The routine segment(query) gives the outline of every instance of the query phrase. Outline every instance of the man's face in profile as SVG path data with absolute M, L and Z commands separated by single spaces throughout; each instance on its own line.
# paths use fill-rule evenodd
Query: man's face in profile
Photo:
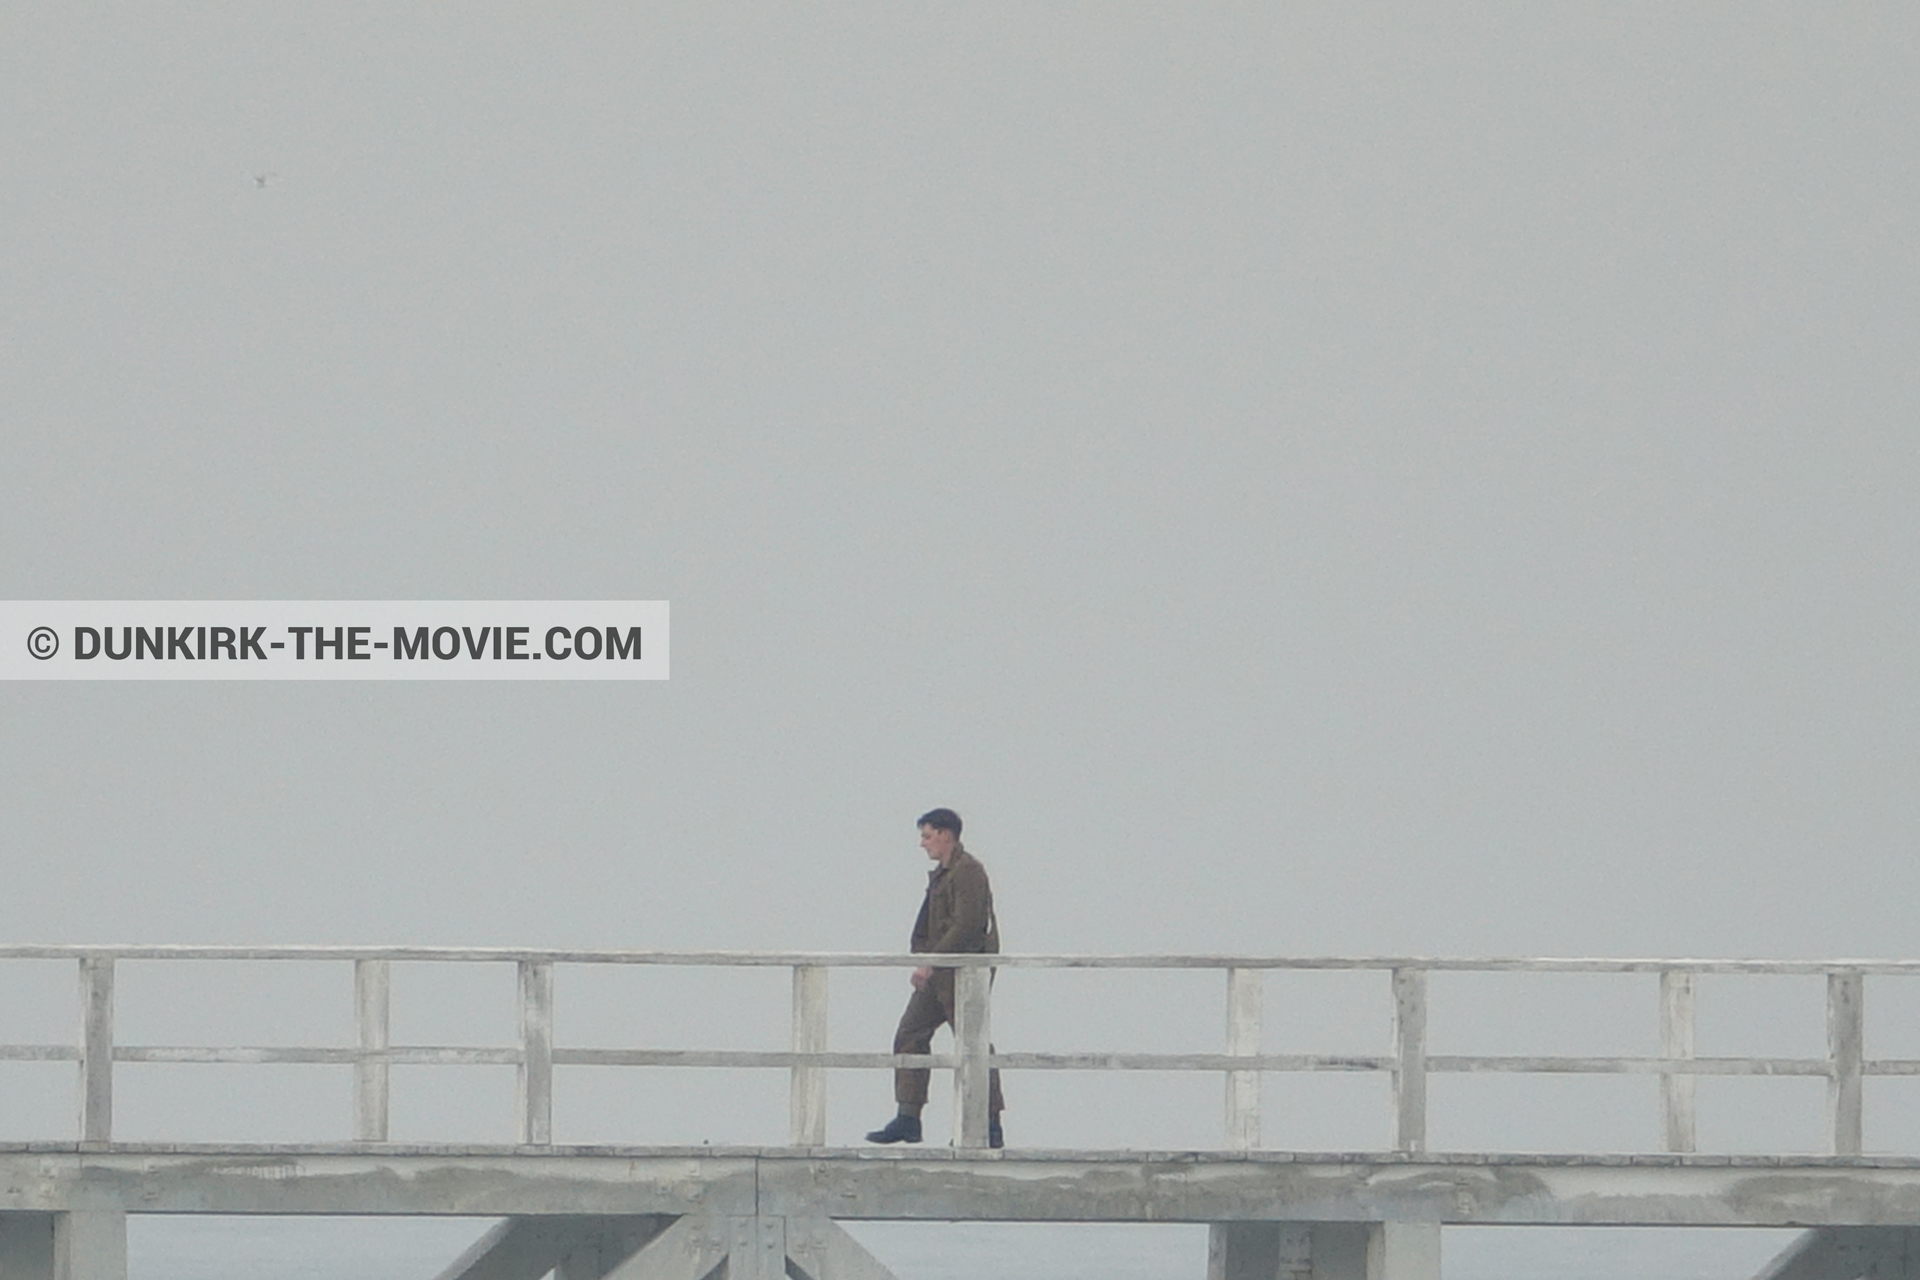
M 930 825 L 921 825 L 920 830 L 920 844 L 930 859 L 944 866 L 959 841 L 955 832 L 935 828 Z

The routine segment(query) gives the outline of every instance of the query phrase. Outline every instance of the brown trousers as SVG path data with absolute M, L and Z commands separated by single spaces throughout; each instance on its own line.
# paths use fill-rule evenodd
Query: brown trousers
M 955 977 L 952 969 L 935 969 L 928 984 L 914 991 L 900 1020 L 893 1043 L 893 1052 L 897 1054 L 925 1054 L 930 1052 L 934 1034 L 941 1025 L 955 1026 Z M 922 1068 L 900 1068 L 895 1070 L 895 1095 L 897 1104 L 922 1106 L 927 1102 L 930 1070 Z M 997 1117 L 1004 1108 L 1000 1074 L 997 1068 L 990 1071 L 989 1114 Z

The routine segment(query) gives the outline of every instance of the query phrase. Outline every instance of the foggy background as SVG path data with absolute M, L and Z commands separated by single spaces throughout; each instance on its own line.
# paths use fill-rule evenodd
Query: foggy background
M 1920 823 L 1916 633 L 1920 14 L 1894 5 L 1192 6 L 221 7 L 0 5 L 0 598 L 670 599 L 675 671 L 666 684 L 12 684 L 0 689 L 0 938 L 25 942 L 441 943 L 657 948 L 901 949 L 924 881 L 913 817 L 949 804 L 991 874 L 1008 951 L 1909 956 Z M 119 1013 L 128 1043 L 344 1043 L 351 1029 L 346 969 L 126 969 Z M 1216 1049 L 1223 1015 L 1219 978 L 1007 974 L 995 1001 L 1002 1048 Z M 1525 981 L 1435 979 L 1434 1052 L 1651 1052 L 1653 979 Z M 123 1067 L 121 1135 L 338 1139 L 348 1123 L 344 1070 Z M 785 1038 L 785 974 L 595 980 L 560 975 L 561 1042 L 776 1046 Z M 1653 1146 L 1653 1081 L 1435 1078 L 1434 1146 Z M 678 1084 L 563 1069 L 555 1107 L 560 1140 L 779 1141 L 785 1078 Z M 1217 1144 L 1218 1079 L 1010 1080 L 1015 1145 Z M 1702 983 L 1701 1053 L 1822 1053 L 1819 984 Z M 1702 1146 L 1797 1151 L 1823 1141 L 1819 1081 L 1704 1081 Z M 396 975 L 395 1041 L 507 1043 L 512 971 Z M 1386 1143 L 1383 1080 L 1268 1078 L 1268 1143 L 1349 1149 Z M 1269 983 L 1269 1048 L 1380 1051 L 1390 1005 L 1373 987 Z M 510 1138 L 511 1070 L 416 1084 L 395 1070 L 396 1137 Z M 71 971 L 8 965 L 0 1039 L 71 1036 Z M 22 1137 L 70 1132 L 70 1066 L 9 1064 L 0 1122 Z M 835 975 L 833 1047 L 884 1048 L 905 981 Z M 1869 1053 L 1920 1055 L 1920 995 L 1869 982 Z M 849 1142 L 888 1114 L 881 1075 L 835 1072 L 829 1136 Z M 1920 1117 L 1882 1080 L 1869 1086 L 1868 1148 L 1912 1150 Z

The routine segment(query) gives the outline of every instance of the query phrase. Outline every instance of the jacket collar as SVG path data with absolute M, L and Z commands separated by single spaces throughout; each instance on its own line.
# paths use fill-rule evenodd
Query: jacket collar
M 971 861 L 971 857 L 965 849 L 963 844 L 957 842 L 954 852 L 945 867 L 937 863 L 928 871 L 930 882 L 936 881 L 946 872 L 963 860 Z

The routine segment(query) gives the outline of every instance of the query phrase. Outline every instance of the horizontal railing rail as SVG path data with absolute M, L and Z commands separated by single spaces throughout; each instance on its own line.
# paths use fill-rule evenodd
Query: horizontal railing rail
M 0 1044 L 0 1062 L 74 1062 L 79 1068 L 79 1136 L 84 1145 L 112 1142 L 113 1067 L 118 1063 L 335 1065 L 354 1070 L 354 1140 L 377 1144 L 389 1138 L 389 1070 L 396 1066 L 515 1066 L 519 1139 L 524 1146 L 552 1146 L 553 1068 L 574 1066 L 783 1069 L 790 1073 L 791 1142 L 810 1147 L 825 1143 L 825 1071 L 922 1067 L 956 1072 L 958 1139 L 962 1146 L 986 1146 L 989 1071 L 1198 1071 L 1224 1074 L 1226 1147 L 1244 1150 L 1261 1146 L 1260 1094 L 1262 1073 L 1373 1072 L 1390 1075 L 1394 1148 L 1406 1152 L 1426 1149 L 1428 1077 L 1439 1072 L 1660 1076 L 1664 1149 L 1684 1153 L 1696 1149 L 1695 1082 L 1701 1076 L 1815 1077 L 1827 1080 L 1831 1151 L 1843 1155 L 1861 1152 L 1863 1080 L 1877 1076 L 1920 1076 L 1920 1060 L 1864 1056 L 1864 978 L 1920 975 L 1920 961 L 1535 958 L 1004 955 L 606 950 L 447 947 L 0 945 L 0 960 L 64 960 L 79 966 L 81 1031 L 76 1044 Z M 113 1029 L 115 971 L 122 961 L 338 961 L 353 965 L 356 1044 L 328 1046 L 197 1046 L 120 1044 Z M 996 1052 L 989 1049 L 990 970 L 1003 969 L 1210 970 L 1227 975 L 1224 1053 Z M 554 967 L 597 965 L 785 968 L 792 974 L 791 1049 L 768 1051 L 560 1046 L 553 1043 Z M 1427 981 L 1433 973 L 1652 974 L 1659 976 L 1660 1054 L 1619 1056 L 1429 1054 Z M 929 964 L 956 969 L 959 1012 L 953 1053 L 911 1055 L 826 1049 L 827 974 L 834 968 L 907 968 Z M 1695 984 L 1702 975 L 1820 976 L 1826 978 L 1828 1052 L 1824 1057 L 1702 1056 L 1695 1054 Z M 1385 1054 L 1279 1054 L 1260 1051 L 1264 977 L 1270 971 L 1384 972 L 1391 979 L 1392 1048 Z M 512 963 L 518 971 L 519 1042 L 509 1047 L 392 1044 L 389 992 L 393 963 Z
M 943 967 L 1044 968 L 1328 970 L 1387 971 L 1413 968 L 1431 972 L 1642 973 L 1747 974 L 1817 976 L 1839 971 L 1871 975 L 1920 975 L 1920 960 L 1845 958 L 1826 960 L 1566 957 L 1300 956 L 1221 954 L 965 954 L 933 956 L 892 952 L 687 951 L 489 947 L 312 945 L 239 946 L 198 944 L 0 944 L 0 960 L 50 959 L 308 961 L 369 960 L 443 962 L 465 961 L 791 968 L 798 966 L 910 968 L 932 961 Z

